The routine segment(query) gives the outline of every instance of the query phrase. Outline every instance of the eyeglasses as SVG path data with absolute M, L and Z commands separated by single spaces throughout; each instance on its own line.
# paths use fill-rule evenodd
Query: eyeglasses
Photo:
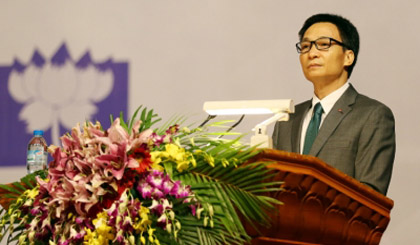
M 348 48 L 345 44 L 333 38 L 327 37 L 322 37 L 312 41 L 303 41 L 296 43 L 297 52 L 301 54 L 308 53 L 311 49 L 313 44 L 315 44 L 315 47 L 319 50 L 328 50 L 331 46 L 331 45 L 335 43 L 346 48 Z

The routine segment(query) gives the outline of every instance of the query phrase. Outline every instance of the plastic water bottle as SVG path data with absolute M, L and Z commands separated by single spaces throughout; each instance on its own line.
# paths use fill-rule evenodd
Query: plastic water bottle
M 47 145 L 45 140 L 43 137 L 44 132 L 41 130 L 36 130 L 35 129 L 33 138 L 30 141 L 28 145 L 27 158 L 27 170 L 28 174 L 32 173 L 39 170 L 46 169 L 47 165 L 48 154 L 47 149 Z

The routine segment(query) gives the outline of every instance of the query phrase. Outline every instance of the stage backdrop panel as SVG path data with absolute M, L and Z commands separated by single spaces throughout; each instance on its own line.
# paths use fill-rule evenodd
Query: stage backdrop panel
M 128 93 L 128 62 L 115 62 L 111 58 L 102 62 L 95 62 L 88 51 L 78 60 L 73 59 L 64 42 L 52 57 L 45 56 L 42 51 L 34 50 L 31 60 L 27 61 L 20 61 L 18 56 L 10 65 L 0 66 L 0 131 L 0 166 L 24 166 L 26 162 L 26 148 L 34 130 L 43 130 L 46 143 L 60 146 L 59 137 L 70 130 L 79 122 L 83 123 L 87 120 L 100 121 L 104 127 L 109 127 L 110 115 L 119 116 L 120 111 L 127 115 Z
M 358 28 L 361 38 L 361 48 L 356 67 L 350 80 L 357 90 L 388 105 L 393 110 L 396 120 L 397 151 L 394 170 L 388 196 L 396 202 L 391 214 L 391 222 L 384 235 L 380 245 L 416 244 L 418 240 L 420 212 L 418 192 L 420 165 L 417 157 L 420 119 L 418 111 L 420 85 L 418 75 L 420 61 L 416 44 L 420 43 L 420 34 L 415 27 L 420 20 L 420 0 L 354 0 L 350 1 L 322 0 L 315 1 L 249 0 L 127 0 L 123 1 L 101 0 L 44 1 L 22 0 L 1 0 L 0 5 L 0 160 L 0 182 L 16 180 L 25 173 L 24 165 L 27 143 L 31 137 L 30 128 L 45 125 L 47 141 L 52 144 L 52 125 L 58 125 L 61 135 L 71 122 L 97 118 L 106 123 L 110 113 L 114 114 L 127 109 L 131 114 L 140 104 L 152 108 L 166 120 L 175 114 L 193 116 L 192 122 L 201 123 L 206 116 L 202 111 L 203 102 L 211 100 L 271 99 L 294 99 L 297 103 L 311 98 L 313 87 L 302 74 L 295 45 L 298 40 L 297 33 L 308 16 L 321 12 L 336 13 L 349 18 Z M 102 96 L 93 98 L 87 95 L 77 94 L 75 98 L 62 92 L 71 90 L 75 83 L 64 83 L 53 90 L 48 88 L 48 101 L 55 101 L 59 96 L 69 102 L 89 97 L 90 107 L 85 103 L 86 115 L 74 114 L 74 121 L 62 116 L 49 117 L 53 110 L 37 118 L 46 120 L 37 123 L 29 113 L 23 113 L 23 109 L 32 103 L 22 91 L 10 93 L 9 86 L 12 77 L 30 79 L 26 72 L 32 71 L 40 77 L 52 77 L 56 80 L 61 77 L 67 81 L 83 72 L 82 58 L 87 52 L 91 58 L 91 77 L 112 70 L 113 86 L 107 98 L 101 89 Z M 246 117 L 237 130 L 250 133 L 250 129 L 265 118 L 254 121 L 254 117 Z M 65 45 L 68 55 L 66 67 L 52 58 L 63 59 L 59 51 Z M 58 70 L 67 70 L 69 76 L 51 72 Z M 127 91 L 120 95 L 112 94 L 119 89 Z M 67 104 L 59 104 L 63 111 Z M 46 87 L 52 81 L 44 80 Z M 14 86 L 22 87 L 18 81 Z M 52 123 L 54 118 L 60 122 Z M 7 157 L 21 158 L 12 160 Z

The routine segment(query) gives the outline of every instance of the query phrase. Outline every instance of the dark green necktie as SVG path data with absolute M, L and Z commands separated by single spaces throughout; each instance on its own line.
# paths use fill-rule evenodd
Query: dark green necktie
M 318 102 L 314 107 L 314 112 L 310 122 L 308 126 L 305 138 L 304 146 L 303 150 L 303 154 L 308 154 L 318 133 L 322 115 L 323 109 L 320 103 Z

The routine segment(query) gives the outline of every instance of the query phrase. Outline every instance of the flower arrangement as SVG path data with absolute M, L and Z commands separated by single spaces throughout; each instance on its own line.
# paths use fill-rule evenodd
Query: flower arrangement
M 230 140 L 215 139 L 212 135 L 224 133 L 210 133 L 207 126 L 193 129 L 181 128 L 175 123 L 167 123 L 160 128 L 152 129 L 153 125 L 160 120 L 152 110 L 143 109 L 137 121 L 136 118 L 140 108 L 126 124 L 122 115 L 114 121 L 111 117 L 112 126 L 105 131 L 99 122 L 88 122 L 73 128 L 71 132 L 61 137 L 62 147 L 51 146 L 47 149 L 54 158 L 47 170 L 25 176 L 20 182 L 0 186 L 3 191 L 0 195 L 4 209 L 0 210 L 0 241 L 8 232 L 7 241 L 22 244 L 241 244 L 250 240 L 241 222 L 269 224 L 269 220 L 265 210 L 272 208 L 277 201 L 260 193 L 279 190 L 279 183 L 267 181 L 271 176 L 263 163 L 244 163 L 259 152 L 255 149 L 239 144 L 240 137 Z

